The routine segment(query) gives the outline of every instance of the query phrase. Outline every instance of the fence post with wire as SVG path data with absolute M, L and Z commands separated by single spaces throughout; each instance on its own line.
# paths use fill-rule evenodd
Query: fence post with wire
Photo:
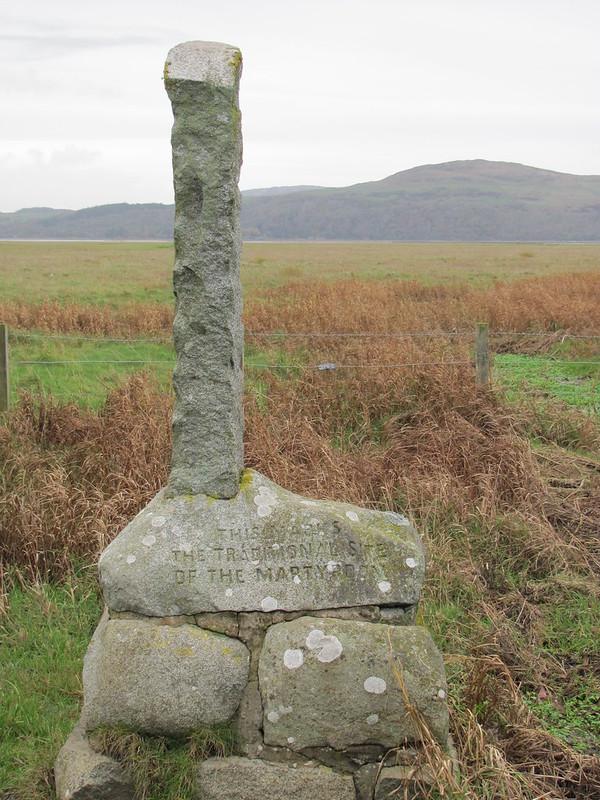
M 477 385 L 481 387 L 487 387 L 490 382 L 490 365 L 489 342 L 489 325 L 486 323 L 478 323 L 476 333 L 475 359 L 476 379 Z
M 9 365 L 8 327 L 5 323 L 0 323 L 0 412 L 8 411 L 10 402 Z

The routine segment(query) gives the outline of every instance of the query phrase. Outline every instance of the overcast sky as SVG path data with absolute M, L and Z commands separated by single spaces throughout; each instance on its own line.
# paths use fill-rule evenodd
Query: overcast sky
M 379 178 L 419 164 L 474 158 L 514 161 L 572 173 L 600 174 L 600 3 L 596 0 L 211 0 L 21 0 L 17 3 L 2 2 L 0 14 L 0 211 L 32 206 L 75 208 L 111 202 L 172 202 L 170 147 L 171 110 L 161 79 L 167 49 L 181 41 L 196 39 L 224 41 L 241 47 L 244 59 L 241 95 L 244 137 L 242 188 L 297 184 L 345 185 Z

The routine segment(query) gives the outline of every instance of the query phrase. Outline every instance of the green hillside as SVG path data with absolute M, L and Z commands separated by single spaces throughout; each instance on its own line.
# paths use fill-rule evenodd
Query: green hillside
M 600 241 L 600 176 L 579 176 L 535 168 L 513 163 L 472 160 L 414 167 L 380 180 L 338 188 L 292 186 L 250 190 L 242 195 L 242 230 L 245 239 L 452 241 Z M 144 204 L 121 203 L 94 207 L 75 211 L 38 208 L 0 214 L 0 238 L 48 239 L 171 240 L 174 206 L 154 203 Z

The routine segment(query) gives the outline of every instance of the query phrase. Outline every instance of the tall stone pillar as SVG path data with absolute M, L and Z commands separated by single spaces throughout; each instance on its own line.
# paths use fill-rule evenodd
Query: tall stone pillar
M 165 86 L 173 107 L 172 152 L 175 195 L 175 253 L 174 286 L 176 301 L 174 335 L 177 363 L 173 380 L 176 398 L 172 423 L 173 431 L 172 469 L 169 484 L 172 494 L 199 493 L 226 499 L 237 495 L 243 464 L 243 333 L 241 315 L 239 193 L 238 184 L 242 155 L 241 114 L 237 103 L 242 61 L 239 49 L 214 42 L 188 42 L 177 46 L 168 53 L 164 74 Z

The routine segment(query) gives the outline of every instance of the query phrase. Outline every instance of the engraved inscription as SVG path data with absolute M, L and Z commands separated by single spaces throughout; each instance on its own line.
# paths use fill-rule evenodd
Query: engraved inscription
M 322 533 L 316 534 L 312 540 L 276 541 L 265 543 L 264 538 L 246 538 L 258 532 L 245 529 L 228 529 L 228 533 L 235 543 L 229 544 L 220 540 L 198 547 L 172 549 L 173 571 L 175 583 L 181 585 L 200 581 L 218 585 L 229 586 L 248 582 L 270 584 L 282 582 L 301 584 L 306 580 L 328 581 L 337 578 L 351 578 L 365 581 L 371 572 L 377 575 L 380 571 L 380 563 L 386 556 L 386 545 L 382 543 L 365 543 L 349 539 L 327 537 Z

